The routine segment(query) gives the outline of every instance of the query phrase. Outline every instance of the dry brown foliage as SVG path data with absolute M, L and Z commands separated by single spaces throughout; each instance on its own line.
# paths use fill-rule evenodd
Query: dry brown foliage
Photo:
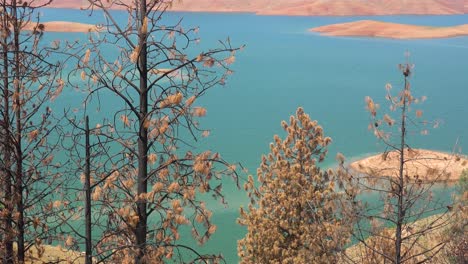
M 219 255 L 198 253 L 194 244 L 202 245 L 215 233 L 216 227 L 212 222 L 212 212 L 204 200 L 210 196 L 224 204 L 222 179 L 229 178 L 238 186 L 236 166 L 227 163 L 218 152 L 198 150 L 197 138 L 210 134 L 201 128 L 198 121 L 208 113 L 199 100 L 208 90 L 225 84 L 228 77 L 233 72 L 229 69 L 239 48 L 231 46 L 230 40 L 219 41 L 219 47 L 202 52 L 193 47 L 199 41 L 198 28 L 183 28 L 182 19 L 171 24 L 162 18 L 172 1 L 145 0 L 127 1 L 88 0 L 88 11 L 101 10 L 107 17 L 102 31 L 89 33 L 88 43 L 75 54 L 76 66 L 70 75 L 80 78 L 72 78 L 70 84 L 87 95 L 84 112 L 97 108 L 107 113 L 105 120 L 96 120 L 91 113 L 90 124 L 97 123 L 91 134 L 91 180 L 93 216 L 92 231 L 98 239 L 93 240 L 92 256 L 101 261 L 115 263 L 215 262 L 223 258 Z M 116 7 L 125 10 L 128 20 L 123 23 L 111 10 Z M 82 168 L 84 157 L 76 157 L 76 167 Z M 105 98 L 117 105 L 101 104 L 101 98 Z M 113 50 L 112 54 L 106 53 L 107 49 Z M 78 135 L 73 142 L 80 142 Z M 76 197 L 80 204 L 83 197 Z M 83 119 L 77 117 L 75 124 Z M 189 230 L 182 233 L 180 229 Z M 196 54 L 189 55 L 194 50 Z
M 262 162 L 257 170 L 258 182 L 258 188 L 251 175 L 245 186 L 251 200 L 247 210 L 241 208 L 240 224 L 247 226 L 248 232 L 245 237 L 238 242 L 238 252 L 241 263 L 331 263 L 336 262 L 338 256 L 344 245 L 348 242 L 351 224 L 338 216 L 338 206 L 337 201 L 341 196 L 335 185 L 335 176 L 332 171 L 322 172 L 316 163 L 323 161 L 327 152 L 327 147 L 331 142 L 331 138 L 324 136 L 322 127 L 315 121 L 311 120 L 301 107 L 297 109 L 296 116 L 291 116 L 288 124 L 283 120 L 282 126 L 287 135 L 284 140 L 276 136 L 270 146 L 270 153 L 262 158 Z

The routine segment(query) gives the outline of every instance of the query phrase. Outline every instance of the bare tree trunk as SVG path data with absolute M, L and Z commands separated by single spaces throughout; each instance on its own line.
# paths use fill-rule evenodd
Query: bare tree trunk
M 89 119 L 86 115 L 85 126 L 86 139 L 85 146 L 86 150 L 85 173 L 85 225 L 86 225 L 85 229 L 86 235 L 85 233 L 86 241 L 86 253 L 85 264 L 92 264 L 92 236 L 91 223 L 92 225 L 91 216 L 91 198 L 90 163 L 90 140 Z
M 24 245 L 25 237 L 24 209 L 23 198 L 23 158 L 21 138 L 22 136 L 21 129 L 21 117 L 20 106 L 17 107 L 16 114 L 16 123 L 17 127 L 16 140 L 16 155 L 17 159 L 16 174 L 16 186 L 15 191 L 17 210 L 18 214 L 17 227 L 18 235 L 17 233 L 18 245 L 18 263 L 24 263 L 25 253 L 25 243 Z M 16 104 L 18 105 L 20 104 L 20 100 L 18 98 Z M 16 92 L 19 92 L 19 85 L 17 85 Z
M 9 101 L 10 97 L 9 89 L 8 48 L 6 40 L 4 40 L 2 45 L 3 51 L 4 76 L 3 77 L 3 89 L 4 109 L 2 118 L 3 118 L 3 152 L 3 181 L 4 203 L 6 212 L 3 223 L 3 227 L 5 228 L 3 240 L 3 245 L 5 250 L 4 255 L 2 258 L 2 263 L 8 264 L 12 264 L 14 257 L 12 235 L 13 230 L 12 221 L 12 189 L 11 157 L 12 151 L 11 152 L 10 121 L 9 111 L 10 107 Z M 7 24 L 7 19 L 5 15 L 4 18 L 3 25 Z
M 148 138 L 148 130 L 145 125 L 148 112 L 148 102 L 147 79 L 148 75 L 147 62 L 147 45 L 146 41 L 147 35 L 145 22 L 147 13 L 146 0 L 141 0 L 140 5 L 137 9 L 138 14 L 136 16 L 140 18 L 139 41 L 140 53 L 138 63 L 138 68 L 140 76 L 139 83 L 140 94 L 139 117 L 138 159 L 138 179 L 137 192 L 138 198 L 142 194 L 147 193 L 147 175 L 148 177 L 147 168 Z M 136 240 L 138 252 L 136 256 L 136 263 L 143 263 L 145 262 L 143 258 L 145 255 L 147 227 L 147 204 L 146 200 L 138 199 L 137 204 L 137 212 L 139 219 L 135 231 Z
M 402 234 L 402 229 L 403 221 L 405 217 L 405 212 L 403 207 L 404 185 L 404 167 L 405 161 L 404 156 L 406 129 L 406 117 L 407 97 L 406 92 L 408 88 L 407 77 L 407 73 L 405 70 L 405 81 L 403 95 L 403 102 L 401 118 L 401 130 L 400 155 L 400 161 L 397 196 L 398 196 L 397 213 L 397 223 L 395 232 L 395 264 L 401 264 L 401 256 Z
M 16 107 L 15 111 L 16 119 L 16 141 L 15 145 L 16 149 L 16 182 L 15 191 L 16 205 L 18 214 L 17 225 L 18 263 L 24 263 L 25 257 L 25 230 L 24 215 L 23 192 L 23 164 L 22 141 L 22 132 L 21 115 L 22 107 L 20 98 L 21 96 L 21 87 L 20 68 L 22 63 L 20 57 L 20 43 L 19 39 L 20 31 L 20 25 L 17 16 L 17 1 L 13 0 L 12 3 L 13 28 L 14 40 L 14 49 L 15 53 L 14 58 L 15 63 L 14 86 L 16 95 L 15 100 Z

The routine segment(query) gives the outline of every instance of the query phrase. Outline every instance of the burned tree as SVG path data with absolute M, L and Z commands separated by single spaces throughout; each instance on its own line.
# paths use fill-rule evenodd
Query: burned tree
M 224 84 L 231 71 L 228 67 L 234 61 L 236 48 L 231 47 L 230 41 L 221 42 L 220 48 L 197 53 L 191 57 L 189 47 L 199 41 L 196 37 L 197 29 L 184 29 L 180 20 L 171 26 L 163 24 L 164 13 L 170 7 L 171 1 L 141 0 L 131 2 L 90 0 L 88 9 L 92 12 L 99 10 L 105 14 L 106 22 L 98 34 L 90 34 L 88 47 L 73 74 L 80 76 L 87 84 L 87 97 L 85 101 L 88 108 L 97 106 L 109 114 L 104 120 L 89 120 L 98 129 L 93 133 L 91 141 L 107 142 L 106 155 L 93 161 L 99 165 L 96 171 L 92 171 L 93 192 L 91 196 L 95 207 L 104 216 L 105 222 L 95 223 L 96 228 L 100 226 L 101 237 L 96 243 L 94 255 L 97 259 L 139 263 L 160 262 L 177 258 L 181 260 L 188 258 L 198 261 L 215 261 L 221 256 L 200 254 L 192 246 L 181 243 L 180 227 L 185 226 L 190 229 L 194 239 L 203 244 L 217 230 L 210 220 L 212 213 L 203 201 L 207 193 L 223 202 L 221 178 L 230 175 L 237 184 L 236 167 L 223 160 L 218 153 L 207 151 L 195 153 L 192 146 L 198 137 L 209 135 L 199 127 L 198 119 L 206 114 L 206 108 L 194 105 L 209 89 Z M 122 23 L 114 17 L 113 8 L 119 8 L 127 11 L 128 23 Z M 104 52 L 111 48 L 115 53 Z M 75 82 L 77 88 L 82 84 Z
M 55 134 L 58 122 L 53 118 L 50 103 L 61 93 L 64 83 L 59 77 L 60 64 L 50 58 L 55 47 L 46 47 L 40 42 L 45 31 L 44 25 L 39 23 L 35 10 L 46 4 L 33 1 L 24 2 L 15 0 L 0 2 L 0 37 L 1 91 L 2 101 L 0 113 L 2 141 L 0 146 L 2 187 L 1 209 L 2 229 L 2 256 L 5 263 L 24 263 L 27 250 L 34 245 L 38 248 L 39 255 L 42 251 L 42 240 L 51 236 L 51 222 L 58 202 L 53 202 L 57 187 L 60 183 L 58 170 L 59 164 L 55 163 L 54 154 L 58 146 L 58 138 Z M 13 253 L 13 242 L 17 243 L 17 257 Z
M 438 155 L 428 151 L 410 147 L 410 136 L 419 134 L 426 135 L 428 126 L 438 127 L 438 122 L 430 122 L 423 119 L 422 111 L 417 106 L 426 100 L 424 96 L 420 98 L 413 96 L 410 78 L 414 66 L 408 62 L 399 66 L 404 80 L 403 86 L 396 96 L 392 94 L 392 88 L 391 84 L 386 85 L 387 92 L 386 99 L 389 103 L 390 112 L 381 114 L 379 104 L 369 97 L 365 98 L 367 110 L 370 114 L 370 123 L 369 128 L 384 146 L 386 151 L 366 163 L 360 162 L 353 163 L 350 171 L 342 165 L 340 173 L 350 173 L 354 175 L 362 196 L 353 197 L 353 207 L 348 210 L 349 217 L 360 219 L 352 236 L 360 243 L 350 251 L 350 262 L 361 263 L 423 263 L 434 258 L 445 247 L 446 239 L 428 241 L 428 237 L 441 231 L 450 224 L 448 214 L 452 201 L 436 198 L 433 192 L 437 183 L 444 182 L 450 179 L 449 169 L 463 161 L 454 155 Z M 378 202 L 365 203 L 357 199 L 367 195 L 376 195 Z

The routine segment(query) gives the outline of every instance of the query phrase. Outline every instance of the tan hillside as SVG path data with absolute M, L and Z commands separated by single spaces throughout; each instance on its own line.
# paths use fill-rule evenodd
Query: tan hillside
M 172 10 L 180 11 L 229 12 L 250 12 L 265 15 L 277 15 L 330 16 L 378 15 L 407 14 L 433 14 L 437 15 L 448 14 L 462 14 L 468 12 L 468 0 L 351 0 L 249 0 L 204 0 L 190 1 L 186 0 L 184 1 L 175 1 Z M 79 8 L 87 5 L 87 0 L 61 0 L 59 1 L 54 1 L 51 6 L 61 8 Z

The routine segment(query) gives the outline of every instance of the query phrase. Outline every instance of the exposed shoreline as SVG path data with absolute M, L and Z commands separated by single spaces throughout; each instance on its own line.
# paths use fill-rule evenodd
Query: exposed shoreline
M 81 23 L 74 22 L 60 21 L 52 21 L 48 22 L 43 22 L 39 24 L 45 25 L 44 26 L 44 31 L 47 32 L 51 32 L 82 33 L 86 33 L 92 31 L 99 31 L 99 30 L 96 26 L 96 25 Z M 36 23 L 31 23 L 27 25 L 26 25 L 24 29 L 27 30 L 34 30 L 37 25 Z
M 405 150 L 406 162 L 406 166 L 404 170 L 405 175 L 408 175 L 409 180 L 413 181 L 432 182 L 430 181 L 443 182 L 455 182 L 459 180 L 463 170 L 468 169 L 468 160 L 466 156 L 456 155 L 437 151 L 421 149 L 413 149 L 410 151 Z M 399 163 L 399 156 L 394 150 L 385 156 L 381 154 L 374 155 L 351 163 L 349 166 L 352 170 L 363 174 L 380 177 L 398 177 Z
M 463 36 L 468 36 L 468 24 L 465 24 L 456 26 L 442 27 L 424 26 L 394 23 L 370 20 L 361 20 L 352 22 L 335 24 L 308 29 L 312 32 L 317 32 L 327 36 L 365 37 L 374 37 L 400 39 L 421 39 L 444 38 Z

